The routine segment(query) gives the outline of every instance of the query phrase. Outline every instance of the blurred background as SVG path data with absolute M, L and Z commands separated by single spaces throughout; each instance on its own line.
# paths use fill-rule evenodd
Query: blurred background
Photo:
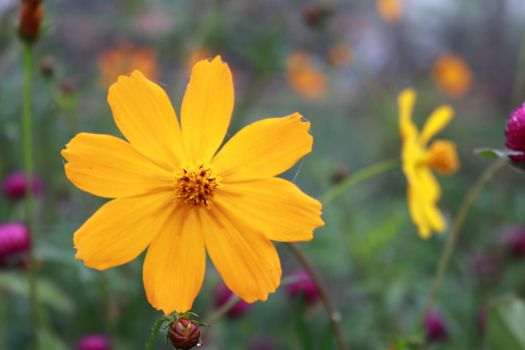
M 60 150 L 79 131 L 119 135 L 106 101 L 107 88 L 118 76 L 138 69 L 165 88 L 178 112 L 193 62 L 220 54 L 234 72 L 236 103 L 229 135 L 254 120 L 298 111 L 313 124 L 314 151 L 283 177 L 294 179 L 306 193 L 319 198 L 340 181 L 375 162 L 399 157 L 400 151 L 396 97 L 405 87 L 414 87 L 419 94 L 413 120 L 420 126 L 435 107 L 449 103 L 456 111 L 454 120 L 440 136 L 457 142 L 462 167 L 454 176 L 440 177 L 443 193 L 440 205 L 450 224 L 467 190 L 491 161 L 474 156 L 473 150 L 483 146 L 503 148 L 505 120 L 525 99 L 525 3 L 521 0 L 413 0 L 281 1 L 273 0 L 111 1 L 45 0 L 41 38 L 35 43 L 33 94 L 35 161 L 35 185 L 24 184 L 21 135 L 22 85 L 22 46 L 16 32 L 19 1 L 0 0 L 0 177 L 4 191 L 0 199 L 0 223 L 24 222 L 23 192 L 31 187 L 36 197 L 35 245 L 40 292 L 46 315 L 48 349 L 143 349 L 155 320 L 160 316 L 146 301 L 141 278 L 142 257 L 129 264 L 103 272 L 92 270 L 73 258 L 72 233 L 105 201 L 76 189 L 65 177 Z M 426 297 L 447 233 L 422 241 L 408 215 L 405 178 L 399 168 L 364 182 L 325 206 L 323 215 L 327 225 L 316 232 L 314 241 L 300 244 L 326 283 L 341 316 L 345 332 L 352 349 L 394 349 L 393 340 L 417 335 Z M 492 299 L 510 293 L 525 295 L 525 201 L 521 175 L 509 168 L 500 173 L 478 196 L 464 226 L 455 255 L 437 299 L 435 314 L 423 327 L 426 349 L 487 349 L 483 312 Z M 336 349 L 334 338 L 316 292 L 304 279 L 302 284 L 285 284 L 264 303 L 238 306 L 204 332 L 202 349 Z M 0 261 L 0 349 L 29 349 L 30 311 L 26 282 L 27 258 L 23 250 Z M 193 311 L 205 321 L 230 296 L 220 283 L 220 278 L 211 265 Z M 278 246 L 285 277 L 301 274 L 301 268 L 285 246 Z M 86 337 L 104 344 L 104 348 L 88 347 Z M 160 337 L 156 349 L 168 349 Z

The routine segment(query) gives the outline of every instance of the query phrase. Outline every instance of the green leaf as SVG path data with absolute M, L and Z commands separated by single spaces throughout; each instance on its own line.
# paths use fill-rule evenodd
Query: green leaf
M 508 296 L 499 299 L 490 306 L 487 323 L 487 340 L 489 345 L 492 350 L 521 350 L 525 349 L 525 303 L 515 296 Z
M 305 306 L 304 301 L 300 298 L 296 298 L 294 303 L 295 308 L 294 313 L 294 323 L 298 339 L 301 345 L 301 349 L 306 350 L 314 350 L 313 344 L 312 333 L 307 324 L 304 318 L 305 310 Z
M 57 311 L 65 313 L 71 313 L 73 310 L 73 304 L 71 300 L 57 285 L 50 281 L 42 278 L 38 278 L 37 283 L 37 288 L 39 299 L 42 303 L 53 308 Z M 7 272 L 0 273 L 0 289 L 22 296 L 27 298 L 29 294 L 28 279 L 26 274 Z

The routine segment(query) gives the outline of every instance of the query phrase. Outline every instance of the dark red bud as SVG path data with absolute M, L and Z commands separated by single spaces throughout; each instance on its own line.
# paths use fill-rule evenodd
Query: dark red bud
M 45 78 L 50 79 L 54 77 L 56 65 L 53 59 L 47 57 L 43 59 L 42 59 L 40 63 L 40 71 Z
M 332 8 L 326 5 L 317 4 L 314 4 L 303 7 L 303 19 L 306 24 L 312 27 L 319 27 L 323 25 L 333 12 Z
M 194 322 L 186 318 L 180 318 L 174 322 L 168 333 L 168 335 L 172 343 L 175 348 L 183 350 L 190 349 L 198 345 L 200 340 L 200 330 L 198 325 Z
M 37 39 L 40 33 L 40 26 L 42 21 L 43 15 L 43 11 L 42 0 L 22 0 L 20 11 L 19 24 L 18 30 L 21 38 L 28 42 L 32 42 Z

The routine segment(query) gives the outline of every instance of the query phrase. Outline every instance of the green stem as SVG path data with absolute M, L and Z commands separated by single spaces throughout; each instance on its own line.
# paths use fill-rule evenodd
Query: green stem
M 300 263 L 310 275 L 319 292 L 321 301 L 329 318 L 331 326 L 334 332 L 338 346 L 340 350 L 348 350 L 350 349 L 344 334 L 341 324 L 342 317 L 340 312 L 337 311 L 330 298 L 326 288 L 319 275 L 315 270 L 302 250 L 294 243 L 286 243 L 288 247 Z
M 167 321 L 165 317 L 164 316 L 155 322 L 157 323 L 155 323 L 147 343 L 146 346 L 146 350 L 152 350 L 154 349 L 154 345 L 163 324 Z
M 40 347 L 38 334 L 40 329 L 40 321 L 36 277 L 37 279 L 35 253 L 36 237 L 34 228 L 33 209 L 33 197 L 32 188 L 33 166 L 32 141 L 32 82 L 32 69 L 33 65 L 32 46 L 29 42 L 24 45 L 23 58 L 23 126 L 22 130 L 23 138 L 23 151 L 24 169 L 26 180 L 25 207 L 26 225 L 31 235 L 32 241 L 29 250 L 29 255 L 30 263 L 28 276 L 32 323 L 31 329 L 33 342 L 33 349 L 38 350 Z
M 321 196 L 321 202 L 326 205 L 330 203 L 336 199 L 340 196 L 350 188 L 374 176 L 381 174 L 385 172 L 396 168 L 400 166 L 400 160 L 396 158 L 396 159 L 387 160 L 375 163 L 367 167 L 361 169 L 349 176 L 339 183 L 328 190 L 325 194 Z
M 486 169 L 468 191 L 463 200 L 454 220 L 453 226 L 447 239 L 446 244 L 440 258 L 432 283 L 431 290 L 425 304 L 423 318 L 431 311 L 434 305 L 438 290 L 446 273 L 449 263 L 465 220 L 474 200 L 484 187 L 499 171 L 505 167 L 506 162 L 500 159 L 498 159 Z

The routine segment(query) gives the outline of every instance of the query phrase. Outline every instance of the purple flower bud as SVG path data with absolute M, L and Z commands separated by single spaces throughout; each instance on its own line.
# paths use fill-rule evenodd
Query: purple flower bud
M 214 290 L 213 294 L 214 300 L 214 304 L 216 308 L 219 308 L 226 304 L 234 295 L 227 287 L 224 283 L 219 283 Z M 226 314 L 231 318 L 236 318 L 241 316 L 245 314 L 250 308 L 250 304 L 249 304 L 242 300 L 239 300 Z
M 524 103 L 512 113 L 508 119 L 505 131 L 506 139 L 506 145 L 510 150 L 524 152 L 523 154 L 510 156 L 510 158 L 513 162 L 520 163 L 525 162 L 525 103 Z
M 104 335 L 96 334 L 92 334 L 90 335 L 86 335 L 81 338 L 78 342 L 76 348 L 78 350 L 111 350 L 110 340 Z
M 4 179 L 3 186 L 4 193 L 6 197 L 12 200 L 18 200 L 24 198 L 26 191 L 27 187 L 25 175 L 23 171 L 18 170 L 11 173 Z M 42 183 L 38 177 L 32 177 L 32 193 L 35 195 L 39 195 L 42 191 Z
M 273 339 L 269 337 L 259 337 L 252 340 L 249 345 L 249 350 L 271 350 L 278 349 L 279 347 Z
M 424 321 L 424 325 L 428 342 L 440 342 L 446 340 L 448 337 L 448 331 L 444 321 L 440 314 L 435 311 L 430 311 L 426 316 Z
M 500 256 L 494 253 L 488 252 L 475 252 L 470 258 L 470 263 L 472 270 L 478 279 L 485 280 L 491 280 L 496 278 L 499 276 L 501 269 L 501 261 Z
M 483 309 L 481 309 L 477 316 L 476 321 L 476 323 L 477 327 L 481 334 L 483 334 L 485 330 L 486 326 L 487 316 L 487 311 L 484 307 Z
M 290 297 L 291 298 L 303 297 L 305 301 L 309 303 L 313 303 L 317 301 L 320 297 L 319 292 L 311 276 L 306 270 L 302 270 L 295 272 L 292 276 L 298 278 L 287 286 L 287 290 Z
M 29 231 L 23 224 L 15 222 L 10 222 L 0 225 L 0 265 L 4 265 L 8 260 L 14 256 L 27 252 L 31 243 L 31 239 Z
M 525 227 L 514 226 L 510 226 L 503 231 L 503 243 L 508 249 L 511 253 L 513 257 L 517 258 L 521 258 L 525 256 Z

